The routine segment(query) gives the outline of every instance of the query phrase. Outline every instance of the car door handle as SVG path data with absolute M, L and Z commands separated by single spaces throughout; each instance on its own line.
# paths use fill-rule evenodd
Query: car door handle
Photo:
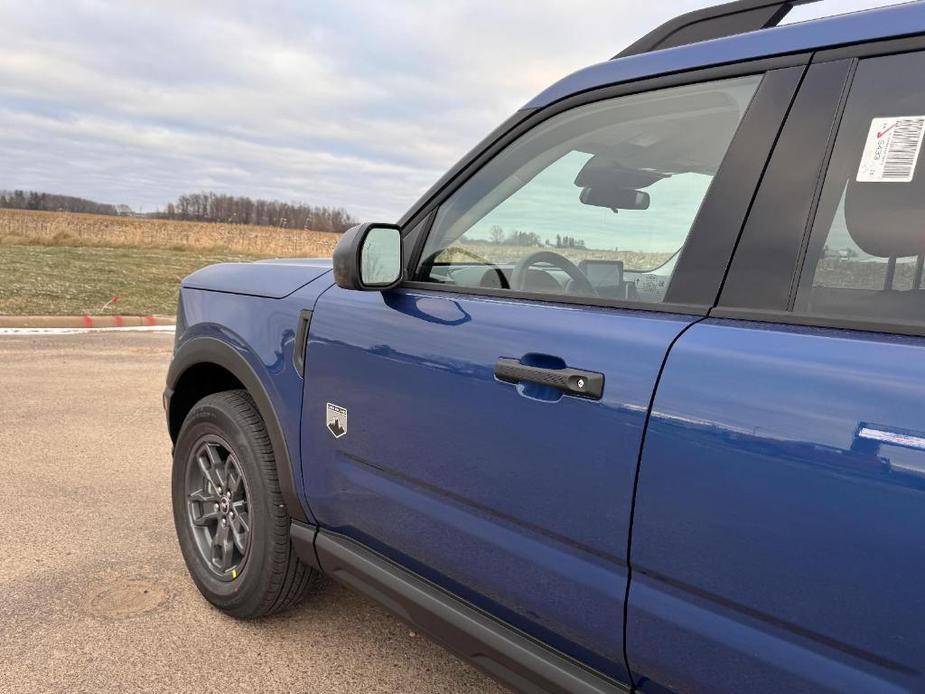
M 507 358 L 499 358 L 496 363 L 494 373 L 497 379 L 511 383 L 533 383 L 548 386 L 559 390 L 566 394 L 593 399 L 600 399 L 603 393 L 604 381 L 604 374 L 571 368 L 563 368 L 559 369 L 538 367 L 522 364 L 517 359 Z

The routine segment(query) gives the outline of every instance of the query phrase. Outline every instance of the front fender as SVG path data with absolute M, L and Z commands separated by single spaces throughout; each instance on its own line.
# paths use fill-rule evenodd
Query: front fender
M 167 389 L 165 393 L 165 404 L 172 433 L 174 429 L 174 417 L 171 411 L 172 397 L 185 373 L 194 367 L 204 364 L 214 364 L 232 374 L 251 395 L 265 424 L 274 454 L 280 487 L 283 498 L 293 519 L 308 523 L 307 515 L 297 493 L 293 473 L 293 463 L 282 427 L 266 387 L 250 361 L 253 357 L 240 346 L 234 347 L 228 342 L 209 336 L 198 336 L 184 341 L 177 349 L 167 374 Z
M 296 520 L 313 519 L 302 477 L 300 441 L 304 380 L 294 358 L 300 314 L 315 307 L 316 299 L 333 284 L 329 271 L 284 298 L 276 299 L 182 287 L 174 361 L 168 375 L 168 389 L 174 389 L 179 378 L 197 364 L 216 363 L 218 368 L 227 370 L 242 385 L 250 390 L 267 425 L 279 469 L 278 474 L 285 500 Z

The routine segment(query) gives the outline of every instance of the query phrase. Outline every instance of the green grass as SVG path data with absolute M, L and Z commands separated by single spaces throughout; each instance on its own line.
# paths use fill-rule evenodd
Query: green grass
M 117 314 L 128 315 L 175 314 L 180 280 L 198 268 L 220 262 L 253 260 L 251 256 L 199 251 L 131 248 L 46 246 L 0 244 L 0 315 L 94 315 Z M 119 301 L 105 306 L 116 295 Z

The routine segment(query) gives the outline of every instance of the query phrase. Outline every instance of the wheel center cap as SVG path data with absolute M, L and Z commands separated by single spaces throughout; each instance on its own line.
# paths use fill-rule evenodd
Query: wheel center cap
M 227 498 L 223 497 L 219 502 L 219 506 L 222 513 L 227 513 L 229 509 L 230 504 Z

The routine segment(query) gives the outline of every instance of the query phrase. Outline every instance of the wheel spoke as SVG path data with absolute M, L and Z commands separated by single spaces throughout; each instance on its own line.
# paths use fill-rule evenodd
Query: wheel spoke
M 231 493 L 233 497 L 237 495 L 242 486 L 241 482 L 242 478 L 240 473 L 237 468 L 233 455 L 230 455 L 226 461 L 226 475 L 225 477 L 228 489 Z
M 240 515 L 236 514 L 231 525 L 234 542 L 239 552 L 244 556 L 249 538 L 249 521 L 246 515 Z
M 214 502 L 202 502 L 199 506 L 198 514 L 195 506 L 193 506 L 191 521 L 198 526 L 207 526 L 219 520 L 221 516 L 218 504 Z
M 218 446 L 214 444 L 207 444 L 207 450 L 209 459 L 211 466 L 219 485 L 224 488 L 227 486 L 228 468 L 228 459 L 231 455 L 227 456 L 225 461 L 222 461 L 221 456 L 218 450 Z
M 245 534 L 249 532 L 250 528 L 249 517 L 245 511 L 244 513 L 236 514 L 235 516 L 235 520 L 240 531 Z
M 223 464 L 217 445 L 213 443 L 208 443 L 206 446 L 206 454 L 211 467 L 216 468 L 223 466 Z
M 192 501 L 196 501 L 202 503 L 217 503 L 219 499 L 218 495 L 205 489 L 200 489 L 189 494 L 189 499 Z
M 216 469 L 211 464 L 208 456 L 201 453 L 197 457 L 197 462 L 204 479 L 209 482 L 214 490 L 221 486 L 221 482 L 216 473 Z
M 223 571 L 230 569 L 233 564 L 233 555 L 234 541 L 229 530 L 229 526 L 219 523 L 212 541 L 213 547 L 213 560 L 218 567 Z

